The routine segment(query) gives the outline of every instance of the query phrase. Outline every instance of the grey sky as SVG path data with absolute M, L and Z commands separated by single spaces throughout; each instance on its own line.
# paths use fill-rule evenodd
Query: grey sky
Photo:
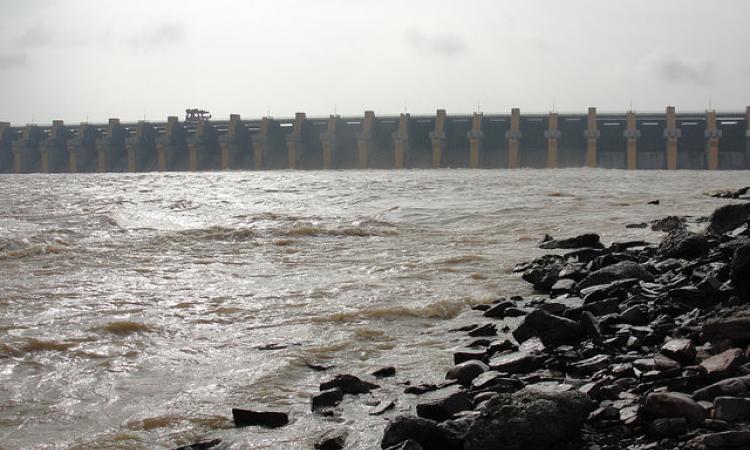
M 589 105 L 603 110 L 625 110 L 631 101 L 635 109 L 661 111 L 669 103 L 681 110 L 705 110 L 710 100 L 718 110 L 740 110 L 750 103 L 750 37 L 744 20 L 750 16 L 750 3 L 745 0 L 696 1 L 692 0 L 632 0 L 625 2 L 594 0 L 542 1 L 380 1 L 330 0 L 304 1 L 153 0 L 149 1 L 55 0 L 0 0 L 4 14 L 0 37 L 0 121 L 45 123 L 58 118 L 68 122 L 103 121 L 109 118 L 162 120 L 168 115 L 181 115 L 188 106 L 209 109 L 217 118 L 239 113 L 246 117 L 289 116 L 299 110 L 318 117 L 334 112 L 358 116 L 367 108 L 380 114 L 413 113 L 431 113 L 439 107 L 452 112 L 472 112 L 479 106 L 484 112 L 506 112 L 515 105 L 528 112 L 547 112 L 554 102 L 560 111 L 583 111 Z

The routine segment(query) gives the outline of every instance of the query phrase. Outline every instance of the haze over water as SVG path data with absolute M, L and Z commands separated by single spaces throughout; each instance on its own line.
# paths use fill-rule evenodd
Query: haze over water
M 385 365 L 397 366 L 396 381 L 431 382 L 451 364 L 449 349 L 459 344 L 448 330 L 470 319 L 460 316 L 472 304 L 491 301 L 501 295 L 532 295 L 529 286 L 510 273 L 514 264 L 542 253 L 535 245 L 544 233 L 561 237 L 589 231 L 600 232 L 604 241 L 658 238 L 650 229 L 625 229 L 625 225 L 676 214 L 708 215 L 720 202 L 704 193 L 747 184 L 747 172 L 632 172 L 578 169 L 493 171 L 450 170 L 48 175 L 0 176 L 0 444 L 6 448 L 148 448 L 186 444 L 203 437 L 221 437 L 232 448 L 310 448 L 317 432 L 332 425 L 309 413 L 309 396 L 330 373 L 312 372 L 303 362 L 337 366 L 331 372 L 365 375 Z M 292 408 L 292 425 L 276 430 L 232 429 L 230 407 L 248 403 Z M 350 444 L 368 449 L 377 446 L 385 423 L 383 416 L 367 416 L 366 398 L 344 401 L 343 420 L 357 423 Z M 409 400 L 399 395 L 403 388 L 390 381 L 373 396 L 400 398 L 393 415 L 410 408 Z M 646 204 L 660 198 L 661 206 Z

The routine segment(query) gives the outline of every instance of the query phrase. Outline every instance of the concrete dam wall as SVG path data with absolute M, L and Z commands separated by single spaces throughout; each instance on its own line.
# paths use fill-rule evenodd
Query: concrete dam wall
M 17 128 L 0 121 L 0 173 L 51 173 L 295 169 L 321 170 L 326 169 L 477 168 L 545 168 L 590 167 L 626 169 L 750 169 L 750 106 L 743 112 L 676 113 L 675 107 L 667 107 L 665 113 L 636 113 L 598 114 L 594 107 L 585 114 L 545 114 L 523 115 L 515 108 L 508 114 L 450 115 L 439 109 L 434 116 L 377 116 L 370 110 L 361 117 L 308 118 L 304 113 L 297 113 L 294 118 L 242 120 L 237 114 L 227 120 L 195 120 L 180 122 L 177 117 L 169 117 L 166 122 L 121 123 L 118 119 L 110 119 L 108 123 L 70 126 L 56 120 L 49 126 L 29 125 Z

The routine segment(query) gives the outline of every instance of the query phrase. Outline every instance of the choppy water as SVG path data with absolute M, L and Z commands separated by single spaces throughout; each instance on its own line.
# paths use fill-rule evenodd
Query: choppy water
M 230 448 L 311 448 L 316 433 L 335 425 L 309 413 L 309 396 L 329 374 L 310 371 L 303 361 L 336 366 L 335 371 L 365 374 L 385 365 L 395 365 L 399 372 L 374 397 L 397 396 L 402 388 L 396 381 L 435 382 L 451 363 L 449 351 L 461 342 L 446 330 L 472 318 L 460 316 L 472 304 L 489 301 L 500 295 L 531 294 L 528 286 L 510 273 L 513 264 L 542 253 L 534 245 L 545 232 L 558 237 L 586 231 L 600 231 L 604 240 L 655 239 L 660 235 L 645 229 L 626 229 L 624 225 L 674 214 L 708 214 L 723 201 L 706 197 L 705 192 L 747 185 L 748 172 L 634 172 L 578 169 L 491 171 L 476 170 L 48 175 L 0 176 L 0 446 L 6 448 L 167 448 L 205 437 L 221 437 Z M 293 410 L 293 424 L 279 430 L 232 429 L 230 408 L 242 404 L 285 406 Z M 368 416 L 365 397 L 345 400 L 342 423 L 353 427 L 349 442 L 356 448 L 376 448 L 385 418 Z M 393 415 L 411 406 L 401 397 Z M 645 204 L 660 198 L 660 207 Z

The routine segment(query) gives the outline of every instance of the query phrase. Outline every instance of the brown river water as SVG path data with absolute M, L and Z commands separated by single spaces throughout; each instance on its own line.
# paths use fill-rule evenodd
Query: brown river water
M 350 427 L 350 448 L 377 448 L 386 419 L 414 407 L 399 382 L 437 382 L 451 364 L 451 351 L 465 344 L 465 338 L 447 330 L 475 320 L 468 307 L 505 295 L 532 295 L 530 287 L 510 272 L 514 264 L 544 253 L 534 245 L 545 233 L 561 237 L 594 230 L 606 241 L 633 239 L 657 240 L 661 234 L 645 229 L 627 229 L 624 225 L 676 214 L 706 215 L 726 201 L 710 198 L 705 193 L 749 184 L 749 172 L 572 170 L 452 170 L 25 175 L 0 175 L 0 448 L 168 448 L 206 438 L 222 438 L 225 448 L 311 448 L 318 433 L 337 426 Z M 341 417 L 326 420 L 310 413 L 309 398 L 320 382 L 337 372 L 365 375 L 388 364 L 399 371 L 370 396 L 346 397 Z M 291 409 L 291 424 L 281 429 L 232 428 L 231 407 L 247 404 Z M 369 405 L 383 397 L 398 398 L 396 408 L 383 416 L 368 416 Z M 337 366 L 329 372 L 313 372 L 303 362 Z M 646 204 L 660 198 L 661 206 Z

